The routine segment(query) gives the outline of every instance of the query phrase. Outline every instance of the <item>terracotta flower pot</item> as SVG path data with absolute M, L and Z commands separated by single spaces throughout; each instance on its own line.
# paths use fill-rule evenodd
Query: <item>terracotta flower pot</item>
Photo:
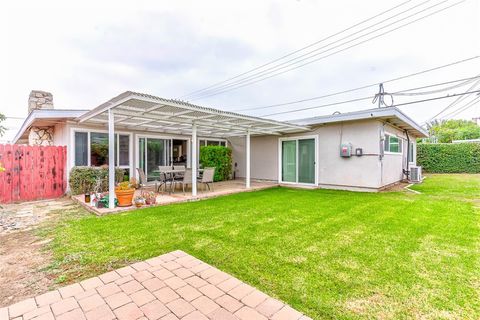
M 131 188 L 133 189 L 123 190 L 116 189 L 115 191 L 118 201 L 118 206 L 123 207 L 127 207 L 132 205 L 132 200 L 134 195 L 135 189 Z
M 154 198 L 152 199 L 147 199 L 146 202 L 147 205 L 152 205 L 156 203 L 156 199 Z

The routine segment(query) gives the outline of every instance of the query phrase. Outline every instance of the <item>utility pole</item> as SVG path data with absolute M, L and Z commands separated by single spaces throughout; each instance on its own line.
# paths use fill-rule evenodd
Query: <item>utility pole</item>
M 379 86 L 379 91 L 378 96 L 379 94 L 378 101 L 378 108 L 381 108 L 381 105 L 383 101 L 384 90 L 383 83 L 380 83 Z
M 375 95 L 373 100 L 372 103 L 374 103 L 378 101 L 378 108 L 381 108 L 384 103 L 384 90 L 383 83 L 380 83 L 379 86 L 379 92 L 376 94 Z

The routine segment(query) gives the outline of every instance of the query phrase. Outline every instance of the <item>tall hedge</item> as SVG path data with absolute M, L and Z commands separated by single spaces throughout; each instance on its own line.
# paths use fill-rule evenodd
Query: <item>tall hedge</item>
M 423 167 L 424 171 L 432 173 L 480 173 L 480 144 L 474 143 L 461 143 L 455 144 L 449 143 L 427 144 L 421 144 L 417 144 L 417 164 Z
M 231 149 L 223 146 L 202 146 L 200 149 L 200 163 L 203 168 L 210 167 L 215 167 L 214 181 L 221 181 L 228 180 L 230 177 L 232 169 L 232 153 Z
M 99 192 L 103 192 L 108 191 L 108 167 L 98 167 L 76 166 L 71 169 L 69 177 L 69 183 L 70 191 L 73 195 L 80 194 L 86 192 L 93 192 L 98 180 L 101 180 Z M 116 178 L 116 182 L 123 181 L 123 177 L 125 172 L 124 169 L 116 168 L 115 173 Z

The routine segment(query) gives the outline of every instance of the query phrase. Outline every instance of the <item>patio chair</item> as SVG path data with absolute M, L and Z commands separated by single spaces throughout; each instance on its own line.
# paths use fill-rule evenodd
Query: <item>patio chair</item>
M 204 191 L 205 191 L 207 186 L 210 191 L 213 191 L 213 185 L 214 179 L 215 167 L 208 167 L 203 170 L 203 174 L 200 181 L 199 182 L 203 184 L 204 184 Z M 211 189 L 210 187 L 211 184 Z
M 170 184 L 170 192 L 171 192 L 173 184 L 173 175 L 167 171 L 170 171 L 172 168 L 169 166 L 158 166 L 158 169 L 160 173 L 160 181 L 159 190 L 163 184 L 165 192 L 168 184 Z
M 139 178 L 140 181 L 139 182 L 140 188 L 143 192 L 145 188 L 150 186 L 154 186 L 156 192 L 158 192 L 157 185 L 158 181 L 157 180 L 150 182 L 148 182 L 148 180 L 142 168 L 136 168 Z
M 182 188 L 184 195 L 185 193 L 185 189 L 186 185 L 188 187 L 189 184 L 192 185 L 192 170 L 190 169 L 186 169 L 182 178 L 177 180 L 176 178 L 174 181 L 174 189 L 177 182 L 178 183 L 182 184 Z
M 178 173 L 180 172 L 176 172 L 173 177 L 176 180 L 182 179 L 184 174 L 184 172 Z M 181 170 L 185 171 L 186 167 L 185 165 L 174 165 L 173 168 L 173 170 Z

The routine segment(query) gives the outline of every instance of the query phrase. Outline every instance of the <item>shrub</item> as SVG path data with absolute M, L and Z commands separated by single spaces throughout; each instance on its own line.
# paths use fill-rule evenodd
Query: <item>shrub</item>
M 460 143 L 456 144 L 446 143 L 441 143 L 437 144 L 417 144 L 417 164 L 422 166 L 426 172 L 435 173 L 480 173 L 480 144 L 472 143 Z
M 232 169 L 232 152 L 229 148 L 222 146 L 202 146 L 200 149 L 200 163 L 204 168 L 209 167 L 215 167 L 214 181 L 220 181 L 229 180 Z
M 74 195 L 84 193 L 90 191 L 94 191 L 103 192 L 108 191 L 108 167 L 94 167 L 78 166 L 72 168 L 70 172 L 69 181 L 70 192 Z M 116 178 L 116 182 L 123 181 L 125 172 L 124 169 L 116 168 L 115 171 Z M 99 190 L 94 190 L 97 184 L 98 179 L 100 182 Z

